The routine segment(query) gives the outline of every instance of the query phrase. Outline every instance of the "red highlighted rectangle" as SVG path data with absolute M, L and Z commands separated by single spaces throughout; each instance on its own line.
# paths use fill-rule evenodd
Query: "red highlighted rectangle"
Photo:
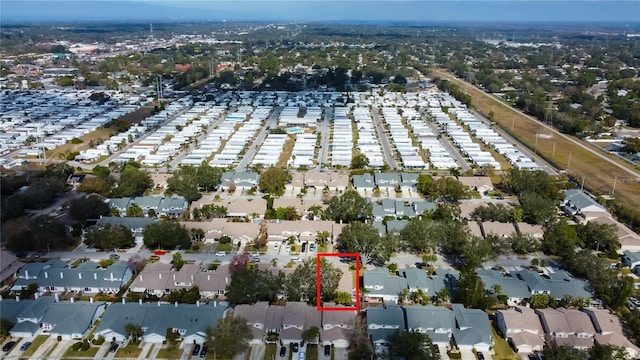
M 358 253 L 317 253 L 317 269 L 316 273 L 317 277 L 316 279 L 317 285 L 317 309 L 321 311 L 360 311 L 359 286 L 359 274 L 360 258 Z M 355 294 L 355 307 L 325 307 L 321 306 L 321 257 L 351 257 L 355 258 L 356 269 Z

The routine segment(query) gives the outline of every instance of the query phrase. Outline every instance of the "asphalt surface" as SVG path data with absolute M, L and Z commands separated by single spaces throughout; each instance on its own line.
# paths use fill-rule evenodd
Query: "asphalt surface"
M 394 156 L 394 151 L 391 145 L 388 137 L 382 124 L 382 121 L 378 112 L 379 107 L 372 107 L 371 112 L 372 116 L 374 125 L 378 134 L 383 151 L 386 162 L 390 169 L 394 170 L 398 168 L 398 166 Z
M 276 128 L 278 119 L 283 107 L 275 107 L 272 112 L 266 123 L 255 138 L 249 149 L 248 149 L 236 168 L 236 172 L 245 171 L 255 156 L 257 152 L 258 148 L 264 141 L 269 132 L 268 128 Z

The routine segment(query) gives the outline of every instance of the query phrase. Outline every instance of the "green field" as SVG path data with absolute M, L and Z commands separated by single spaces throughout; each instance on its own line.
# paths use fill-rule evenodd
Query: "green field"
M 584 186 L 595 194 L 600 195 L 608 195 L 612 193 L 615 181 L 615 196 L 617 201 L 632 208 L 640 204 L 640 181 L 623 169 L 635 170 L 633 166 L 611 155 L 602 153 L 616 163 L 618 167 L 565 138 L 553 133 L 543 127 L 542 123 L 527 116 L 472 85 L 458 79 L 446 71 L 433 69 L 433 73 L 454 83 L 471 96 L 473 105 L 485 114 L 494 113 L 492 119 L 501 128 L 536 153 L 546 161 L 556 168 L 563 170 L 576 179 L 585 179 Z

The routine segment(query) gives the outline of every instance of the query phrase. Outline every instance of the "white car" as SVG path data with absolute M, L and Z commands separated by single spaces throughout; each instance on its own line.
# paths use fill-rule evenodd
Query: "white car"
M 219 251 L 215 253 L 215 256 L 221 257 L 222 256 L 226 256 L 226 252 L 222 251 Z
M 279 248 L 279 244 L 278 243 L 274 243 L 274 247 L 273 245 L 274 249 L 278 249 Z
M 290 244 L 289 246 L 288 244 L 285 248 L 286 253 L 287 252 L 290 252 L 291 248 Z
M 296 256 L 291 258 L 291 262 L 300 262 L 301 260 L 301 258 Z

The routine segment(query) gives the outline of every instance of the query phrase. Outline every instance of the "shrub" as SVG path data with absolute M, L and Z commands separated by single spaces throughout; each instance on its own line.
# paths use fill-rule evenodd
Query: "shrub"
M 87 351 L 90 347 L 90 343 L 85 339 L 81 344 L 80 350 L 81 349 L 83 351 Z
M 98 338 L 93 340 L 94 345 L 100 346 L 100 345 L 104 344 L 105 340 L 104 336 L 99 336 Z
M 227 244 L 232 242 L 232 239 L 228 236 L 224 235 L 226 236 L 222 236 L 219 240 L 219 243 L 222 244 Z
M 74 351 L 79 351 L 80 347 L 81 349 L 82 343 L 83 342 L 77 342 L 72 345 L 73 352 Z
M 57 336 L 57 341 L 60 342 L 62 341 L 62 337 L 60 336 L 61 335 Z
M 196 244 L 195 243 L 192 247 L 193 252 L 194 251 L 198 251 L 200 248 L 200 246 Z

